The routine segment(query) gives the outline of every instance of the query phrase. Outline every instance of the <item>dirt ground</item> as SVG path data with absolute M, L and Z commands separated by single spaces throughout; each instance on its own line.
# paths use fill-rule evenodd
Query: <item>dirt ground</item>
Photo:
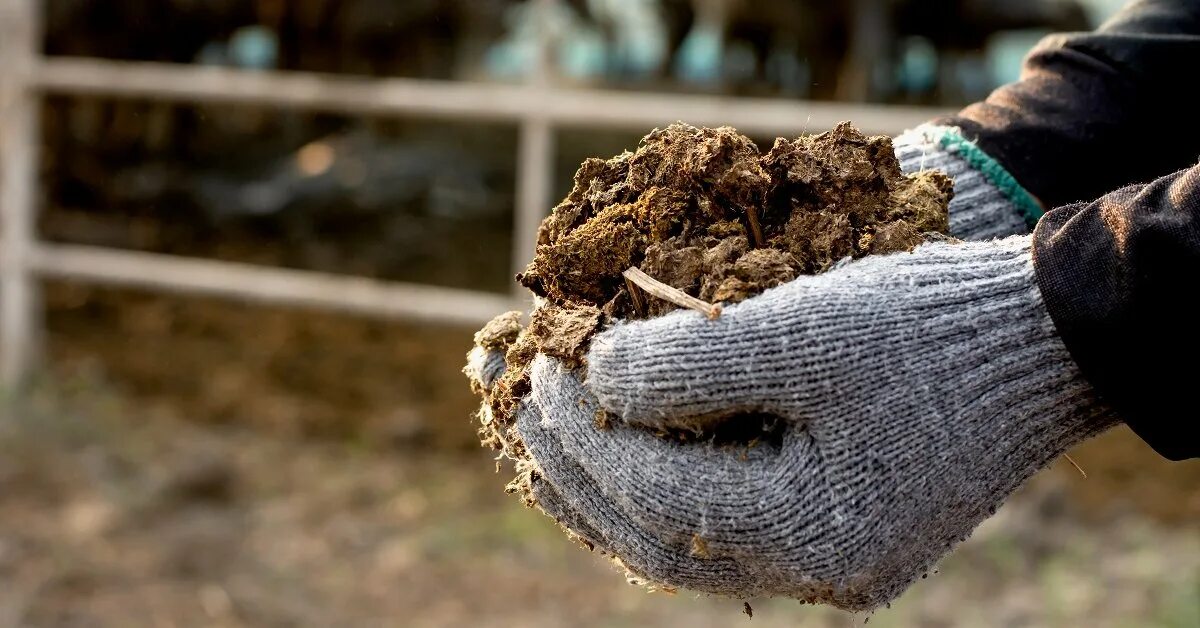
M 281 626 L 855 626 L 867 618 L 787 602 L 753 600 L 753 625 L 741 612 L 740 602 L 681 594 L 669 596 L 631 587 L 603 559 L 567 542 L 550 521 L 505 495 L 484 451 L 454 453 L 283 437 L 244 427 L 189 423 L 142 414 L 139 408 L 97 391 L 98 384 L 85 378 L 42 390 L 0 433 L 0 597 L 0 626 Z M 1087 482 L 1062 464 L 1039 477 L 934 573 L 890 608 L 870 616 L 872 626 L 1194 626 L 1200 623 L 1200 540 L 1193 483 L 1189 519 L 1162 522 L 1122 505 L 1138 497 L 1118 489 L 1108 509 L 1088 508 L 1074 500 L 1072 486 Z M 1108 440 L 1119 445 L 1130 437 L 1118 433 Z M 1079 461 L 1088 466 L 1094 457 L 1084 450 Z
M 496 474 L 489 453 L 476 446 L 468 409 L 474 404 L 458 370 L 471 330 L 430 329 L 225 304 L 51 285 L 48 292 L 51 354 L 47 376 L 0 426 L 0 614 L 0 627 L 370 626 L 860 626 L 868 618 L 779 600 L 752 600 L 754 620 L 743 615 L 741 602 L 688 595 L 651 594 L 630 585 L 603 559 L 569 543 L 548 519 L 501 492 L 509 473 Z M 869 615 L 870 626 L 1197 626 L 1200 616 L 1200 464 L 1166 464 L 1121 429 L 1072 453 L 1090 476 L 1088 480 L 1062 462 L 1040 475 L 927 579 L 919 582 L 891 608 Z

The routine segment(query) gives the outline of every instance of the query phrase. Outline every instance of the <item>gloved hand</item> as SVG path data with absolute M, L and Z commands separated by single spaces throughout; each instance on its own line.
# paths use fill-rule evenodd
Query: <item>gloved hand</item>
M 550 428 L 550 413 L 562 410 L 531 394 L 521 404 L 517 414 L 520 432 L 537 465 L 529 479 L 531 496 L 538 507 L 588 547 L 608 554 L 630 573 L 631 581 L 668 588 L 686 586 L 698 590 L 744 596 L 751 594 L 740 588 L 753 577 L 745 567 L 727 558 L 697 555 L 691 551 L 684 553 L 653 535 L 630 518 L 581 467 L 566 454 L 557 435 Z M 588 419 L 582 415 L 590 412 L 593 419 L 598 406 L 592 396 L 582 389 L 575 375 L 564 369 L 552 358 L 539 355 L 534 377 L 549 386 L 540 390 L 552 390 L 560 378 L 568 395 L 581 394 L 580 406 L 570 409 L 581 423 Z M 477 346 L 469 354 L 465 373 L 481 391 L 488 391 L 505 370 L 504 353 Z M 678 579 L 655 571 L 655 565 L 677 571 L 684 579 Z
M 953 128 L 927 124 L 905 132 L 893 140 L 895 152 L 903 172 L 909 174 L 923 170 L 939 170 L 954 180 L 954 196 L 949 206 L 950 234 L 958 238 L 968 240 L 982 240 L 1029 233 L 1043 213 L 1040 203 L 1014 180 L 1003 167 Z
M 1027 236 L 989 242 L 927 244 L 910 253 L 865 258 L 814 277 L 802 277 L 727 309 L 714 321 L 690 310 L 614 327 L 592 340 L 586 385 L 550 357 L 538 356 L 532 371 L 532 392 L 518 411 L 518 428 L 537 465 L 533 493 L 545 510 L 589 542 L 616 555 L 635 574 L 661 584 L 735 596 L 786 595 L 853 609 L 872 609 L 894 598 L 1002 503 L 1023 481 L 1070 447 L 1116 422 L 1085 382 L 1055 332 L 1034 280 Z M 744 448 L 664 440 L 643 429 L 695 424 L 695 419 L 747 412 L 768 412 L 784 419 L 781 442 Z M 594 424 L 599 406 L 622 418 L 607 430 Z

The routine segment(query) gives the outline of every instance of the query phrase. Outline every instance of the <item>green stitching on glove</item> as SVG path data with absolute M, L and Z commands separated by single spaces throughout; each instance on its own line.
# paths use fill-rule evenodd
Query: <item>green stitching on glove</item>
M 1044 212 L 1039 202 L 1024 188 L 1015 179 L 1001 164 L 988 155 L 973 142 L 962 136 L 957 129 L 950 127 L 935 127 L 941 136 L 937 138 L 938 143 L 946 150 L 960 155 L 974 168 L 979 171 L 1009 199 L 1019 210 L 1030 228 L 1034 228 Z

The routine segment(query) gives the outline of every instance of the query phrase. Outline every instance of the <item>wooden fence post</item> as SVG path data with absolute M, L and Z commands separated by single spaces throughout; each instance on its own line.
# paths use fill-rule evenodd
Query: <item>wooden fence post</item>
M 11 390 L 19 387 L 33 369 L 39 353 L 40 321 L 38 291 L 29 263 L 34 244 L 37 189 L 38 96 L 32 85 L 32 76 L 39 43 L 37 5 L 36 0 L 0 0 L 0 147 L 0 387 Z

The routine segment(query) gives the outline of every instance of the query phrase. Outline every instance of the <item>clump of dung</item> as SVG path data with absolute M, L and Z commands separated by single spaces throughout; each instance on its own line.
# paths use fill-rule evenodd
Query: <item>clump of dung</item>
M 539 351 L 581 367 L 591 337 L 614 319 L 649 319 L 679 307 L 649 294 L 626 280 L 623 272 L 634 266 L 656 280 L 708 303 L 735 303 L 804 274 L 819 274 L 844 258 L 911 250 L 930 232 L 947 233 L 952 181 L 935 171 L 903 176 L 889 137 L 867 137 L 846 122 L 827 133 L 780 140 L 765 154 L 748 138 L 727 127 L 712 129 L 675 124 L 645 136 L 637 149 L 608 160 L 589 159 L 578 169 L 572 191 L 541 224 L 534 259 L 517 280 L 541 299 L 528 327 L 521 331 L 516 313 L 505 314 L 485 328 L 493 348 L 506 350 L 507 371 L 484 396 L 480 433 L 483 443 L 502 452 L 525 470 L 509 489 L 526 489 L 533 469 L 515 426 L 515 405 L 529 391 L 528 364 Z M 607 417 L 597 417 L 598 426 L 607 424 Z

